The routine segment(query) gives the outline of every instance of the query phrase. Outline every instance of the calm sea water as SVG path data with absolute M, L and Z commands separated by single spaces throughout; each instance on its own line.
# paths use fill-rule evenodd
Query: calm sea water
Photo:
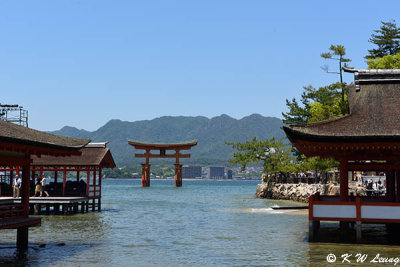
M 292 202 L 255 199 L 254 194 L 258 181 L 183 181 L 183 188 L 175 188 L 172 181 L 161 181 L 151 180 L 151 188 L 141 188 L 139 180 L 108 180 L 103 183 L 102 213 L 96 212 L 66 216 L 43 216 L 42 226 L 29 231 L 30 248 L 24 259 L 17 259 L 15 252 L 15 230 L 0 231 L 0 266 L 24 265 L 29 266 L 225 266 L 319 266 L 324 265 L 333 266 L 325 261 L 328 254 L 333 252 L 341 262 L 340 255 L 362 253 L 369 257 L 364 263 L 368 262 L 378 254 L 387 257 L 400 257 L 400 247 L 393 245 L 359 245 L 327 243 L 310 243 L 306 242 L 308 220 L 306 211 L 294 211 L 278 212 L 271 209 L 271 205 L 300 205 Z M 368 263 L 372 266 L 383 265 L 379 263 Z M 349 258 L 355 264 L 356 258 Z

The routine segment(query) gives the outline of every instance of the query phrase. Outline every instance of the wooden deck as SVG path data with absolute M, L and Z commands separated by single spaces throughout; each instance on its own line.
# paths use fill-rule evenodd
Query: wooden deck
M 29 202 L 30 209 L 28 213 L 37 215 L 40 214 L 44 214 L 48 215 L 53 214 L 63 214 L 63 215 L 89 212 L 90 207 L 92 212 L 96 210 L 100 211 L 101 208 L 99 199 L 97 203 L 92 199 L 91 204 L 89 197 L 30 197 Z M 4 197 L 0 197 L 0 204 L 21 204 L 21 198 Z
M 21 218 L 13 220 L 5 221 L 0 222 L 0 229 L 15 229 L 19 227 L 25 227 L 40 226 L 41 224 L 41 218 L 34 217 L 30 217 L 28 218 Z
M 86 201 L 88 201 L 88 197 L 30 197 L 29 200 L 30 204 L 67 204 L 78 203 Z M 11 199 L 16 203 L 21 203 L 21 198 L 8 198 Z M 2 198 L 0 198 L 0 202 Z

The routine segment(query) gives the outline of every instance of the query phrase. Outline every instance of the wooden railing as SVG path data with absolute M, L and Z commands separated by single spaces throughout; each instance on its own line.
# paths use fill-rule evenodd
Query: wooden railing
M 97 198 L 101 197 L 101 186 L 99 185 L 89 185 L 88 192 L 88 197 L 91 198 Z
M 309 197 L 309 221 L 340 221 L 363 222 L 388 223 L 400 223 L 400 202 L 389 202 L 384 199 L 384 197 L 349 197 L 349 201 L 342 201 L 336 196 L 322 196 L 316 194 Z
M 0 223 L 3 222 L 24 218 L 26 217 L 25 215 L 24 208 L 22 204 L 8 204 L 6 205 L 0 205 Z

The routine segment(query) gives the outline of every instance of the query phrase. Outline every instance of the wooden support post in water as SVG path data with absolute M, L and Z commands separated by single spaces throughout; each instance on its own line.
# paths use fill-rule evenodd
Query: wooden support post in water
M 349 230 L 349 222 L 345 221 L 341 221 L 339 222 L 340 228 L 340 238 L 343 240 L 345 240 L 347 237 Z
M 308 238 L 309 242 L 311 242 L 315 240 L 314 233 L 313 221 L 309 221 L 309 234 Z
M 54 210 L 55 214 L 59 214 L 60 210 L 60 205 L 58 204 L 54 204 Z
M 320 221 L 311 220 L 313 221 L 309 221 L 309 240 L 310 242 L 315 241 L 316 237 L 318 233 L 318 231 L 320 227 Z
M 17 230 L 17 250 L 22 251 L 26 251 L 28 248 L 28 230 L 29 228 L 25 226 L 26 227 L 18 227 Z M 29 175 L 29 170 L 28 173 Z
M 102 169 L 100 166 L 99 171 L 99 190 L 98 195 L 99 193 L 98 206 L 98 211 L 101 211 L 101 196 L 102 180 Z
M 362 239 L 361 223 L 362 222 L 358 221 L 356 223 L 356 241 L 357 243 L 361 243 Z
M 39 204 L 35 204 L 34 207 L 34 215 L 39 215 L 40 213 L 40 211 Z

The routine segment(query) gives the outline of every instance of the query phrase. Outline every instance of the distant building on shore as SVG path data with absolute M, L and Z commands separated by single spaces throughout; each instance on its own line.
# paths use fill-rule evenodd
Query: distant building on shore
M 232 179 L 233 177 L 233 172 L 230 168 L 228 171 L 227 169 L 227 179 Z
M 202 176 L 202 167 L 200 166 L 194 166 L 186 165 L 182 167 L 182 177 L 185 178 L 201 178 Z
M 211 166 L 210 168 L 209 166 L 207 178 L 212 179 L 224 179 L 225 177 L 225 167 L 221 167 Z

